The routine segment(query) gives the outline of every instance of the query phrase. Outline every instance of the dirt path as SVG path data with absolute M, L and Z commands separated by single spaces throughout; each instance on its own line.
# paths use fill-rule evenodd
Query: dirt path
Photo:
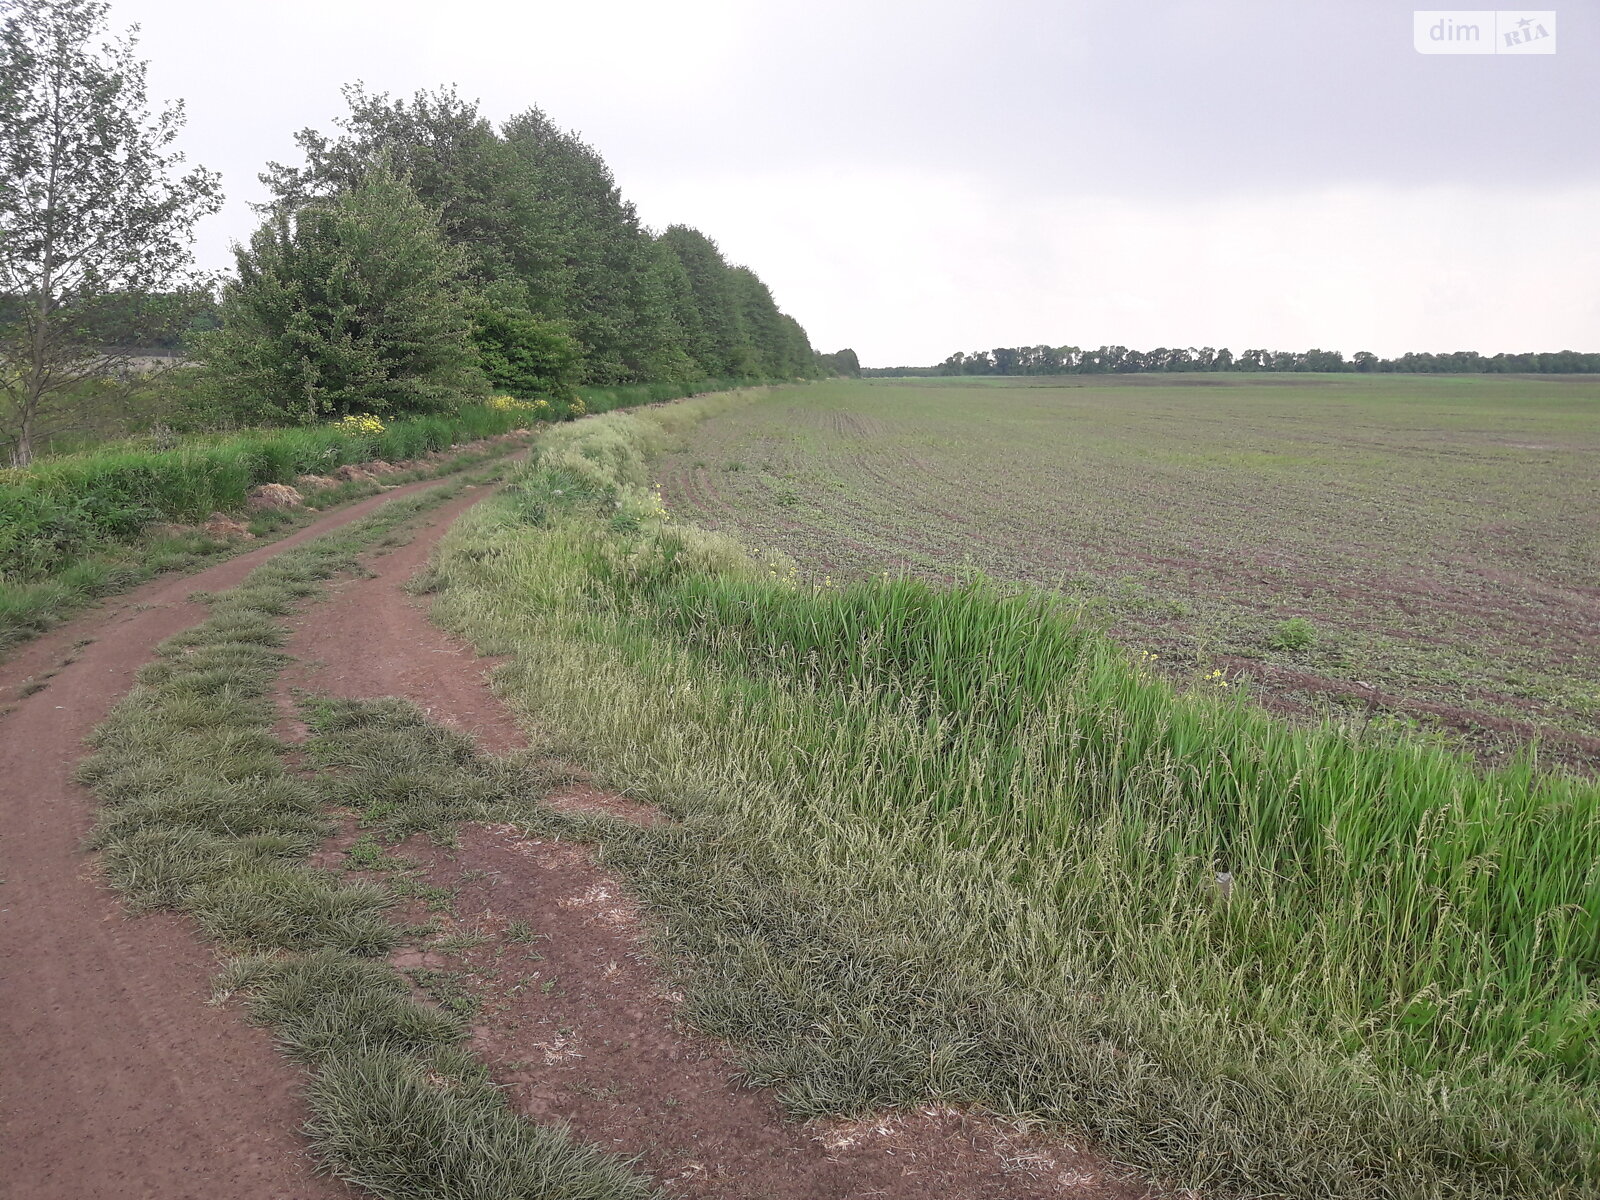
M 206 1002 L 215 958 L 180 917 L 160 914 L 128 920 L 117 897 L 98 882 L 80 844 L 92 824 L 93 799 L 72 781 L 84 738 L 107 714 L 160 641 L 205 619 L 205 609 L 186 600 L 193 591 L 229 588 L 270 557 L 366 515 L 390 499 L 438 484 L 429 481 L 402 487 L 339 510 L 283 539 L 187 577 L 157 579 L 29 644 L 0 667 L 0 694 L 13 697 L 24 682 L 57 671 L 44 688 L 20 699 L 0 721 L 0 1036 L 8 1051 L 0 1081 L 0 1195 L 21 1200 L 216 1200 L 305 1200 L 352 1195 L 343 1187 L 315 1177 L 296 1129 L 306 1114 L 296 1097 L 297 1073 L 274 1051 L 267 1033 Z M 438 530 L 485 491 L 474 490 L 423 519 Z
M 586 847 L 526 837 L 510 826 L 471 826 L 450 851 L 415 838 L 399 851 L 426 866 L 427 882 L 454 892 L 449 931 L 477 944 L 448 953 L 422 945 L 402 948 L 394 965 L 473 992 L 479 1003 L 472 1044 L 521 1111 L 533 1119 L 566 1121 L 586 1141 L 630 1155 L 672 1195 L 707 1200 L 842 1200 L 846 1197 L 960 1200 L 1136 1200 L 1150 1191 L 1122 1181 L 1095 1155 L 953 1111 L 930 1110 L 862 1122 L 786 1121 L 772 1093 L 739 1085 L 736 1066 L 720 1044 L 678 1026 L 674 1004 L 646 952 L 641 915 Z M 279 697 L 290 727 L 293 688 L 354 699 L 400 696 L 418 703 L 434 720 L 472 735 L 485 753 L 502 753 L 525 745 L 519 726 L 486 683 L 489 662 L 427 621 L 424 604 L 402 588 L 425 563 L 435 538 L 431 529 L 394 552 L 366 559 L 374 575 L 337 583 L 334 596 L 294 619 L 289 652 L 296 660 L 281 680 Z M 581 783 L 557 796 L 556 802 L 646 820 L 652 811 Z M 418 925 L 436 916 L 419 906 L 402 919 Z M 322 865 L 338 868 L 344 857 L 334 848 Z

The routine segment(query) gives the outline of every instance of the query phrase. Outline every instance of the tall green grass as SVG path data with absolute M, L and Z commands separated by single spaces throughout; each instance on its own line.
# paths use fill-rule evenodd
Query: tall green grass
M 980 582 L 946 590 L 903 579 L 818 587 L 718 536 L 665 522 L 644 484 L 647 453 L 667 436 L 661 421 L 620 415 L 557 430 L 503 500 L 473 516 L 445 542 L 440 614 L 487 649 L 516 656 L 498 677 L 505 694 L 612 781 L 685 817 L 681 827 L 613 849 L 613 859 L 660 912 L 697 1021 L 744 1044 L 752 1077 L 777 1085 L 798 1113 L 840 1112 L 939 1098 L 1082 1129 L 1119 1156 L 1184 1185 L 1255 1195 L 1374 1197 L 1600 1196 L 1600 792 L 1593 783 L 1539 772 L 1531 762 L 1488 772 L 1438 747 L 1333 728 L 1297 729 L 1218 689 L 1181 691 L 1147 674 L 1057 598 Z
M 675 400 L 708 393 L 727 392 L 763 385 L 762 380 L 729 378 L 706 380 L 692 383 L 662 382 L 605 387 L 589 386 L 577 388 L 577 395 L 582 400 L 585 413 L 595 414 Z M 563 414 L 571 410 L 564 408 Z
M 0 652 L 38 633 L 94 599 L 118 592 L 166 571 L 193 571 L 230 552 L 235 544 L 199 528 L 179 526 L 174 528 L 152 528 L 128 541 L 101 545 L 65 562 L 58 570 L 26 582 L 13 582 L 0 578 Z M 360 478 L 315 490 L 314 496 L 319 510 L 372 495 L 384 488 L 458 472 L 504 456 L 520 447 L 518 442 L 493 442 L 474 449 L 465 448 L 416 468 L 385 476 L 383 484 Z M 247 516 L 249 531 L 259 536 L 311 521 L 312 509 L 298 510 L 267 510 Z
M 26 469 L 0 471 L 0 585 L 28 584 L 45 579 L 97 547 L 129 541 L 153 521 L 194 522 L 215 511 L 234 512 L 244 507 L 249 489 L 264 483 L 291 483 L 302 474 L 324 474 L 342 465 L 373 460 L 410 460 L 466 442 L 504 433 L 529 421 L 526 411 L 501 411 L 486 405 L 463 405 L 457 412 L 392 421 L 379 434 L 359 435 L 331 426 L 254 430 L 231 434 L 190 436 L 172 450 L 129 444 L 44 460 Z M 652 384 L 580 389 L 581 406 L 560 404 L 551 413 L 557 419 L 659 402 L 737 385 L 709 381 L 697 384 Z
M 506 432 L 527 419 L 524 414 L 468 405 L 456 413 L 391 422 L 379 435 L 355 435 L 330 426 L 268 430 L 191 437 L 174 449 L 115 447 L 42 461 L 29 468 L 0 472 L 0 582 L 24 583 L 43 578 L 94 547 L 131 539 L 153 521 L 199 521 L 215 510 L 236 511 L 244 506 L 249 489 L 265 482 L 292 483 L 297 475 L 326 472 L 345 464 L 376 459 L 407 460 L 460 443 Z
M 380 435 L 358 436 L 331 427 L 269 430 L 191 437 L 172 450 L 130 443 L 44 461 L 25 471 L 0 472 L 0 650 L 32 636 L 91 599 L 122 590 L 163 571 L 194 569 L 225 548 L 198 529 L 161 530 L 151 523 L 197 521 L 217 510 L 232 511 L 244 506 L 248 490 L 262 482 L 290 482 L 303 473 L 323 474 L 349 462 L 413 459 L 461 443 L 500 434 L 528 420 L 528 413 L 475 405 L 452 415 L 393 422 Z M 588 390 L 588 403 L 598 410 L 652 403 L 698 390 L 687 385 L 656 385 Z M 376 489 L 354 482 L 317 492 L 319 505 L 341 502 Z M 268 512 L 251 519 L 253 533 L 288 520 L 287 514 Z M 579 415 L 579 406 L 562 403 L 543 415 L 562 422 Z

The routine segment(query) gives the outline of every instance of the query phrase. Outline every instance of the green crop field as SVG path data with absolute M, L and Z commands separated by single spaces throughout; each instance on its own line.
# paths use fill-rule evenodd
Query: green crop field
M 868 380 L 783 389 L 703 423 L 658 468 L 667 507 L 682 518 L 794 556 L 808 574 L 840 578 L 895 569 L 947 580 L 967 570 L 1061 590 L 1102 614 L 1116 636 L 1179 679 L 1227 679 L 1280 711 L 1419 724 L 1468 741 L 1492 758 L 1538 735 L 1548 759 L 1592 767 L 1600 758 L 1600 379 L 1589 377 L 1145 376 L 1140 377 Z

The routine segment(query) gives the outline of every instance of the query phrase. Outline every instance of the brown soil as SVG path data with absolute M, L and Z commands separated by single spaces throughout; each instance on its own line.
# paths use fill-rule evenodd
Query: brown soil
M 1454 735 L 1487 766 L 1504 764 L 1537 742 L 1540 762 L 1548 767 L 1561 766 L 1583 774 L 1600 768 L 1600 738 L 1502 717 L 1479 710 L 1413 699 L 1368 686 L 1225 654 L 1215 659 L 1224 669 L 1259 685 L 1252 698 L 1270 711 L 1290 715 L 1305 715 L 1314 711 L 1298 697 L 1326 699 L 1363 706 L 1369 713 L 1389 713 L 1429 722 Z
M 786 1119 L 770 1092 L 743 1086 L 724 1046 L 679 1026 L 672 997 L 647 952 L 640 912 L 587 847 L 525 836 L 512 826 L 470 826 L 451 850 L 415 838 L 398 851 L 418 864 L 427 881 L 455 893 L 442 935 L 470 934 L 479 944 L 447 953 L 433 942 L 402 948 L 393 961 L 421 984 L 477 1000 L 473 1043 L 520 1110 L 536 1121 L 564 1120 L 584 1140 L 640 1158 L 640 1166 L 675 1196 L 728 1200 L 759 1197 L 1029 1200 L 1063 1196 L 1125 1200 L 1152 1195 L 1088 1151 L 951 1109 L 889 1114 L 864 1121 L 799 1123 Z M 374 575 L 339 585 L 333 598 L 297 618 L 280 699 L 288 715 L 292 688 L 349 698 L 399 696 L 413 700 L 439 721 L 471 734 L 484 752 L 501 753 L 525 746 L 520 729 L 487 684 L 488 662 L 428 622 L 421 605 L 402 586 L 425 562 L 434 539 L 431 528 L 399 550 L 368 561 Z M 555 795 L 554 803 L 647 823 L 664 819 L 655 809 L 580 781 Z M 439 918 L 419 905 L 404 918 L 420 925 Z M 338 841 L 324 854 L 325 866 L 339 864 Z
M 672 1196 L 714 1199 L 888 1197 L 903 1200 L 1036 1200 L 1067 1196 L 1098 1200 L 1134 1200 L 1154 1194 L 1117 1173 L 1090 1151 L 949 1107 L 880 1114 L 864 1120 L 791 1121 L 768 1091 L 743 1085 L 729 1051 L 719 1043 L 683 1027 L 674 1016 L 680 998 L 665 988 L 647 949 L 642 915 L 617 880 L 596 864 L 590 849 L 496 825 L 464 827 L 456 847 L 447 849 L 416 837 L 397 850 L 421 866 L 425 880 L 455 894 L 440 935 L 478 943 L 449 953 L 429 944 L 403 948 L 392 960 L 424 989 L 476 1001 L 472 1044 L 520 1111 L 535 1120 L 565 1122 L 585 1141 L 632 1156 Z M 403 915 L 416 923 L 441 919 L 418 905 Z
M 33 1200 L 255 1198 L 281 1200 L 349 1196 L 347 1188 L 315 1177 L 296 1129 L 306 1115 L 296 1095 L 298 1074 L 273 1050 L 269 1034 L 207 1003 L 215 960 L 184 919 L 160 914 L 128 920 L 117 897 L 100 883 L 80 843 L 92 825 L 93 799 L 71 780 L 86 736 L 125 691 L 159 642 L 201 621 L 206 611 L 186 598 L 194 591 L 229 588 L 271 556 L 365 515 L 393 497 L 433 485 L 419 483 L 346 507 L 285 538 L 185 578 L 160 578 L 24 646 L 0 668 L 0 690 L 13 694 L 25 682 L 49 676 L 47 686 L 24 697 L 0 719 L 0 1038 L 10 1050 L 0 1081 L 0 1194 Z

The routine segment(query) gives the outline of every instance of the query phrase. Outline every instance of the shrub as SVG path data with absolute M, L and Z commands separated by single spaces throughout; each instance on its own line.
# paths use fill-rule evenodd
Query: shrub
M 523 400 L 541 396 L 569 397 L 584 370 L 583 347 L 560 326 L 537 318 L 530 313 L 483 308 L 474 315 L 473 335 L 483 370 L 491 386 L 502 389 Z
M 434 216 L 404 181 L 381 169 L 336 199 L 316 201 L 264 225 L 238 253 L 239 278 L 224 293 L 221 330 L 197 339 L 196 352 L 218 382 L 229 389 L 246 417 L 313 424 L 329 415 L 356 412 L 402 415 L 446 410 L 462 393 L 480 390 L 483 382 L 460 278 L 461 254 L 441 238 Z

